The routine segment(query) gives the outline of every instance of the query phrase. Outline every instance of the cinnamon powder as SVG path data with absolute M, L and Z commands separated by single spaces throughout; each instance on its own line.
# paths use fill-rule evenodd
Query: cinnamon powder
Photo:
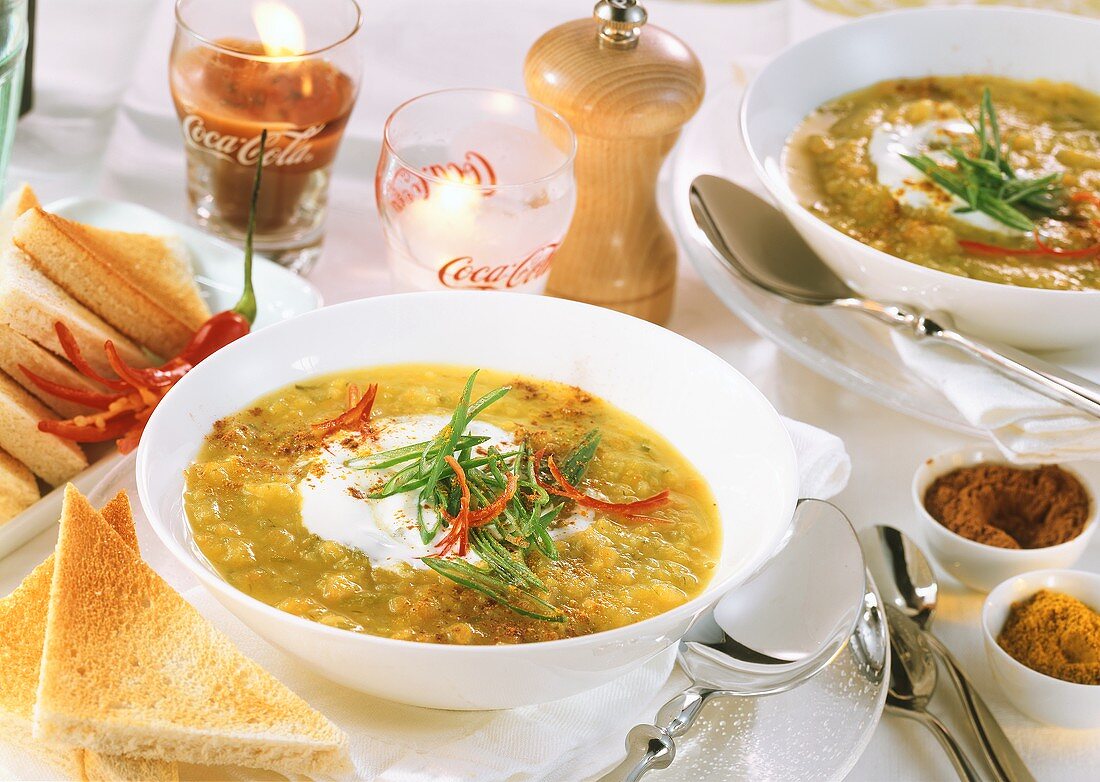
M 1090 499 L 1083 485 L 1074 475 L 1056 465 L 1045 465 L 1031 470 L 1003 464 L 985 463 L 957 469 L 937 478 L 925 493 L 924 507 L 935 520 L 955 533 L 974 541 L 1003 548 L 1035 549 L 1065 543 L 1080 534 L 1089 519 Z

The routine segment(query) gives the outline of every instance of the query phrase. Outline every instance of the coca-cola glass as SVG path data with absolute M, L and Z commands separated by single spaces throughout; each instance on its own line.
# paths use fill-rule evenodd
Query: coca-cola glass
M 376 199 L 388 245 L 387 257 L 397 290 L 469 289 L 543 292 L 553 256 L 569 225 L 576 202 L 573 166 L 576 138 L 566 122 L 552 110 L 523 96 L 499 90 L 459 89 L 432 93 L 410 100 L 396 109 L 386 123 L 376 179 Z
M 263 181 L 256 214 L 255 247 L 300 273 L 308 271 L 320 254 L 331 168 L 357 95 L 362 66 L 362 47 L 356 37 L 363 19 L 356 0 L 176 0 L 176 33 L 170 59 L 170 87 L 182 128 L 186 151 L 188 195 L 198 224 L 223 238 L 242 244 L 247 229 L 251 190 L 261 131 L 268 130 Z

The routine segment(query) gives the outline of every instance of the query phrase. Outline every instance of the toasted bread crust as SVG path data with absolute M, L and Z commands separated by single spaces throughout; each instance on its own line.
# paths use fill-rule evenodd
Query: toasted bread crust
M 239 765 L 291 774 L 339 773 L 350 768 L 345 735 L 335 726 L 244 655 L 134 553 L 75 490 L 70 488 L 66 494 L 58 545 L 35 716 L 36 739 L 79 745 L 104 753 L 214 765 Z
M 87 226 L 32 208 L 19 217 L 13 228 L 13 241 L 46 276 L 65 289 L 75 298 L 120 331 L 161 356 L 168 357 L 180 351 L 208 314 L 187 270 L 187 290 L 179 280 L 166 287 L 150 265 L 160 259 L 166 279 L 179 276 L 179 262 L 175 253 L 163 239 L 145 234 L 128 234 Z
M 21 183 L 4 201 L 0 209 L 0 246 L 6 246 L 11 242 L 12 232 L 15 221 L 25 212 L 31 209 L 41 207 L 39 200 L 34 192 L 27 183 Z
M 88 462 L 83 452 L 75 443 L 38 430 L 38 422 L 45 420 L 56 420 L 56 416 L 12 379 L 0 371 L 0 447 L 25 465 L 34 473 L 51 485 L 59 485 L 88 466 Z

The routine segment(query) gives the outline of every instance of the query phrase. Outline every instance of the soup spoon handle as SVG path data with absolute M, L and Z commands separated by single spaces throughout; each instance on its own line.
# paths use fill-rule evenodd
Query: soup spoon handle
M 620 764 L 600 778 L 599 782 L 636 782 L 650 770 L 667 768 L 675 758 L 676 750 L 674 739 L 684 734 L 691 726 L 707 701 L 718 691 L 699 687 L 692 687 L 676 695 L 659 710 L 655 723 L 650 725 L 640 724 L 631 729 L 626 738 L 627 756 Z
M 1100 417 L 1100 385 L 1026 352 L 1004 345 L 979 340 L 957 331 L 951 318 L 947 313 L 936 311 L 920 314 L 909 313 L 903 308 L 860 299 L 844 299 L 834 302 L 836 306 L 860 311 L 890 325 L 906 328 L 918 339 L 928 339 L 955 347 L 990 367 L 1047 397 L 1064 403 L 1095 417 Z
M 931 633 L 926 631 L 926 638 L 945 666 L 958 693 L 987 760 L 995 771 L 999 779 L 1009 782 L 1035 782 L 1034 778 L 1005 734 L 983 700 L 946 646 Z
M 887 704 L 886 710 L 897 715 L 906 717 L 924 725 L 936 738 L 943 748 L 962 782 L 981 782 L 981 779 L 960 746 L 941 721 L 934 715 L 926 711 L 894 706 Z

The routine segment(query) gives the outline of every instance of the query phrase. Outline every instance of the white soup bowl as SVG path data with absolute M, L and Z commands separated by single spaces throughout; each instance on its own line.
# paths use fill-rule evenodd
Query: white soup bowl
M 871 247 L 834 228 L 802 206 L 790 188 L 780 162 L 788 137 L 809 113 L 830 100 L 884 80 L 941 75 L 989 74 L 1024 80 L 1044 79 L 1072 83 L 1100 93 L 1100 65 L 1094 53 L 1100 36 L 1100 21 L 1069 15 L 1020 9 L 951 7 L 904 11 L 871 16 L 822 32 L 785 50 L 763 68 L 746 91 L 741 112 L 742 131 L 756 174 L 802 237 L 840 277 L 861 294 L 884 302 L 950 312 L 961 330 L 1026 349 L 1057 349 L 1096 344 L 1100 333 L 1100 291 L 1044 290 L 976 280 L 920 266 Z M 1048 56 L 1020 56 L 1024 52 L 1045 52 Z
M 145 431 L 138 454 L 137 478 L 141 503 L 162 543 L 222 604 L 266 640 L 329 679 L 370 694 L 414 705 L 453 709 L 503 709 L 561 698 L 602 684 L 637 667 L 677 642 L 697 616 L 767 561 L 787 535 L 799 489 L 794 449 L 779 416 L 751 383 L 717 356 L 684 338 L 652 324 L 608 310 L 553 298 L 481 292 L 398 294 L 325 308 L 252 334 L 218 352 L 186 375 L 158 406 Z M 504 371 L 578 385 L 648 423 L 679 449 L 705 477 L 716 498 L 724 532 L 718 566 L 704 592 L 680 607 L 627 627 L 568 639 L 516 645 L 460 646 L 396 640 L 333 628 L 276 609 L 241 592 L 224 581 L 196 548 L 183 506 L 184 476 L 215 421 L 243 409 L 259 396 L 318 374 L 405 362 L 456 364 Z

